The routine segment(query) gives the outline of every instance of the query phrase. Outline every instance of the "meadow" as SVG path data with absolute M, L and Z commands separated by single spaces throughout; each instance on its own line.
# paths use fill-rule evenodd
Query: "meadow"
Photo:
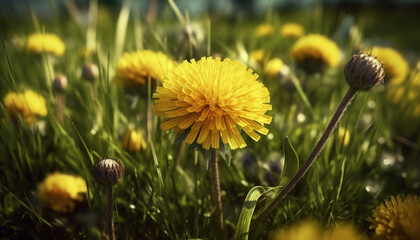
M 397 33 L 383 41 L 383 25 L 375 34 L 366 14 L 340 14 L 319 5 L 309 11 L 278 11 L 271 9 L 262 17 L 222 16 L 210 12 L 201 16 L 193 16 L 178 9 L 174 1 L 168 0 L 159 12 L 141 12 L 126 1 L 115 9 L 92 0 L 84 11 L 68 4 L 64 10 L 53 9 L 49 19 L 38 16 L 30 7 L 25 17 L 11 18 L 3 8 L 0 55 L 1 100 L 0 105 L 0 239 L 111 239 L 108 221 L 111 208 L 117 239 L 420 239 L 420 104 L 420 72 L 419 49 L 413 49 L 413 41 Z M 356 92 L 322 149 L 303 177 L 267 215 L 261 215 L 293 178 L 315 147 L 349 88 L 349 77 L 379 71 L 370 69 L 372 61 L 383 69 L 382 85 Z M 358 73 L 344 71 L 353 55 L 363 53 L 374 56 Z M 98 163 L 103 159 L 118 165 L 104 174 Z M 110 188 L 113 198 L 107 199 Z

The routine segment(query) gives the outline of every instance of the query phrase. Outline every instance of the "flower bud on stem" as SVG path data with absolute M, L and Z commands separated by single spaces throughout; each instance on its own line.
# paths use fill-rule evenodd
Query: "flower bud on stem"
M 385 75 L 382 64 L 375 57 L 362 53 L 354 54 L 345 67 L 344 72 L 346 79 L 350 86 L 346 94 L 342 100 L 328 125 L 322 136 L 313 150 L 304 163 L 295 175 L 276 197 L 256 218 L 251 224 L 250 231 L 254 229 L 258 223 L 259 223 L 278 205 L 301 179 L 308 170 L 318 155 L 325 145 L 326 142 L 340 120 L 344 112 L 347 108 L 358 91 L 366 91 L 383 83 Z

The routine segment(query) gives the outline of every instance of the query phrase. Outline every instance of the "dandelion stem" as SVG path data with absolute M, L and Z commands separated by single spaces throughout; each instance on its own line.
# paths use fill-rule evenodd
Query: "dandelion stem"
M 217 150 L 215 149 L 211 149 L 210 163 L 210 167 L 212 182 L 213 197 L 215 206 L 215 215 L 217 224 L 219 229 L 220 234 L 221 236 L 224 228 L 222 206 L 220 190 L 219 177 L 218 165 L 217 158 Z
M 276 198 L 263 210 L 251 224 L 250 230 L 253 230 L 256 226 L 260 222 L 279 204 L 301 179 L 310 167 L 320 152 L 323 148 L 327 140 L 335 128 L 340 119 L 347 108 L 356 94 L 358 90 L 354 87 L 350 87 L 337 109 L 324 132 L 322 136 L 313 150 L 304 163 L 295 175 L 289 182 L 282 190 Z
M 58 93 L 57 96 L 57 100 L 57 117 L 60 123 L 63 124 L 64 122 L 63 112 L 65 108 L 65 97 L 63 93 Z
M 113 193 L 112 189 L 113 187 L 114 186 L 110 185 L 106 187 L 107 206 L 107 210 L 108 232 L 108 236 L 109 240 L 114 240 L 115 238 L 114 230 L 113 213 Z

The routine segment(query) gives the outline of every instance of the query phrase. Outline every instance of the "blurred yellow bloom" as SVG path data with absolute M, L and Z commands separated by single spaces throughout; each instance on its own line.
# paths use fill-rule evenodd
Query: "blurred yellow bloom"
M 373 210 L 372 215 L 368 220 L 371 223 L 370 228 L 375 230 L 375 239 L 388 240 L 416 240 L 420 238 L 420 197 L 410 195 L 405 198 L 401 198 L 399 195 L 396 197 L 392 196 L 390 200 L 386 200 L 384 203 Z
M 281 33 L 283 37 L 292 38 L 297 38 L 303 35 L 304 33 L 304 29 L 300 24 L 296 23 L 286 23 L 282 26 L 281 31 Z
M 131 129 L 133 130 L 128 130 L 124 138 L 124 141 L 123 146 L 126 151 L 133 152 L 138 152 L 142 149 L 145 149 L 146 147 L 146 143 L 141 132 L 139 130 L 135 130 Z
M 338 65 L 340 60 L 340 50 L 337 44 L 328 38 L 322 35 L 318 34 L 310 34 L 299 39 L 292 47 L 290 52 L 292 57 L 299 63 L 304 64 L 313 64 L 318 65 L 321 67 L 325 66 L 334 67 Z
M 338 131 L 339 139 L 339 144 L 343 146 L 347 146 L 349 142 L 350 138 L 350 134 L 348 130 L 342 127 L 339 127 Z
M 274 29 L 272 25 L 267 23 L 265 23 L 257 26 L 255 30 L 255 35 L 258 37 L 266 37 L 272 35 L 274 33 Z
M 283 61 L 279 58 L 273 58 L 266 63 L 264 69 L 264 74 L 270 77 L 274 77 L 279 75 L 280 72 L 284 65 Z
M 223 60 L 203 57 L 197 63 L 193 58 L 191 62 L 185 61 L 169 73 L 162 87 L 158 87 L 153 96 L 155 100 L 155 110 L 158 116 L 164 116 L 168 119 L 161 124 L 161 129 L 165 131 L 173 128 L 188 129 L 189 133 L 185 140 L 189 144 L 196 142 L 206 149 L 211 147 L 215 149 L 219 148 L 219 138 L 233 149 L 247 146 L 238 130 L 238 126 L 257 142 L 260 137 L 255 131 L 265 135 L 269 130 L 262 125 L 271 123 L 272 117 L 265 115 L 266 111 L 272 109 L 268 89 L 261 83 L 257 81 L 258 75 L 238 61 L 233 61 L 227 58 Z
M 273 240 L 329 240 L 368 240 L 365 236 L 357 232 L 357 230 L 352 225 L 346 224 L 340 224 L 330 229 L 323 229 L 320 225 L 313 221 L 304 221 L 299 224 L 295 227 L 280 231 L 272 233 L 270 239 Z
M 406 79 L 403 83 L 399 84 L 393 84 L 387 88 L 387 92 L 386 95 L 388 100 L 394 103 L 404 107 L 408 106 L 413 107 L 413 111 L 411 111 L 412 115 L 416 117 L 420 117 L 420 105 L 418 104 L 420 101 L 420 70 L 416 69 L 410 75 L 408 79 Z
M 119 59 L 117 66 L 116 73 L 113 80 L 118 84 L 122 86 L 137 86 L 146 84 L 149 76 L 155 80 L 164 81 L 168 71 L 172 69 L 175 65 L 177 64 L 162 52 L 156 52 L 149 50 L 141 50 L 136 52 L 126 53 Z
M 65 45 L 59 37 L 53 34 L 45 33 L 36 33 L 29 36 L 28 39 L 27 47 L 27 51 L 36 54 L 40 54 L 44 52 L 52 54 L 58 57 L 59 56 L 63 55 L 65 51 Z
M 258 50 L 251 51 L 249 55 L 250 59 L 251 59 L 256 62 L 261 63 L 263 61 L 265 53 L 264 49 L 256 49 Z
M 46 102 L 44 98 L 36 93 L 30 90 L 26 90 L 24 93 L 20 93 L 10 92 L 4 97 L 4 102 L 8 112 L 11 117 L 14 118 L 16 117 L 16 114 L 20 114 L 25 120 L 29 124 L 34 123 L 37 115 L 40 116 L 46 116 L 47 114 Z
M 370 50 L 366 50 L 365 52 L 369 53 L 373 56 L 377 57 L 383 64 L 385 70 L 386 78 L 385 83 L 387 83 L 398 84 L 402 83 L 406 78 L 409 71 L 409 66 L 407 62 L 402 55 L 395 50 L 391 48 L 385 47 L 374 47 Z
M 84 179 L 80 177 L 66 174 L 58 173 L 54 173 L 47 176 L 45 180 L 39 185 L 38 190 L 38 195 L 40 202 L 43 207 L 48 208 L 54 211 L 64 213 L 75 211 L 74 210 L 76 202 L 80 202 L 84 200 L 84 195 L 87 191 L 87 187 Z

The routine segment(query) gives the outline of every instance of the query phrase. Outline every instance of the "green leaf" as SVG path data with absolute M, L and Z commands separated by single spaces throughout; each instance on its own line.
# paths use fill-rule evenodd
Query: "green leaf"
M 283 186 L 288 183 L 289 180 L 295 175 L 299 168 L 299 158 L 288 137 L 286 137 L 283 143 L 283 149 L 285 156 L 284 165 L 280 180 L 279 186 Z
M 269 191 L 273 190 L 271 189 L 267 190 L 267 189 L 261 186 L 255 186 L 249 191 L 247 195 L 240 214 L 235 233 L 234 238 L 235 240 L 239 239 L 243 240 L 247 240 L 248 239 L 249 229 L 253 214 L 258 200 L 261 196 Z

